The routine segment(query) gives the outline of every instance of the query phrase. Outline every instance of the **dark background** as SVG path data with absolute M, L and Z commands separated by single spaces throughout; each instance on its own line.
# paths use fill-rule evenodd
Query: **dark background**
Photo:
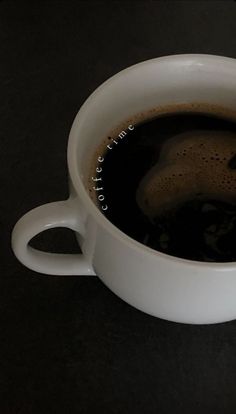
M 123 414 L 130 413 L 225 413 L 236 413 L 236 321 L 210 326 L 197 326 L 172 323 L 149 316 L 129 306 L 106 288 L 98 278 L 48 276 L 35 273 L 22 266 L 15 258 L 10 248 L 10 233 L 15 222 L 27 211 L 41 204 L 66 198 L 68 194 L 66 155 L 68 135 L 73 120 L 79 108 L 92 91 L 108 78 L 124 68 L 149 58 L 178 53 L 206 53 L 236 57 L 236 1 L 140 1 L 85 2 L 81 1 L 0 1 L 0 170 L 1 174 L 0 221 L 1 226 L 0 239 L 1 274 L 0 287 L 0 414 L 95 413 Z M 34 242 L 43 249 L 59 251 L 78 251 L 73 234 L 68 230 L 46 232 Z

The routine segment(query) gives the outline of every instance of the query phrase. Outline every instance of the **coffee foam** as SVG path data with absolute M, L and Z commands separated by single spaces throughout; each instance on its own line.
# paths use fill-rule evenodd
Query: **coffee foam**
M 210 104 L 203 102 L 194 102 L 192 103 L 181 103 L 165 105 L 161 105 L 136 113 L 120 122 L 116 127 L 110 130 L 106 137 L 101 140 L 93 154 L 90 155 L 89 166 L 87 172 L 84 176 L 84 185 L 94 203 L 99 207 L 99 204 L 97 198 L 97 194 L 93 189 L 94 184 L 91 180 L 91 176 L 96 176 L 96 168 L 98 165 L 98 157 L 106 154 L 107 150 L 107 146 L 111 141 L 111 140 L 116 138 L 122 130 L 127 130 L 128 126 L 131 124 L 135 126 L 144 121 L 150 120 L 160 116 L 182 113 L 196 113 L 203 114 L 201 113 L 212 115 L 226 119 L 236 121 L 236 109 L 224 107 L 216 104 Z
M 163 146 L 158 161 L 147 173 L 140 182 L 136 194 L 136 199 L 139 206 L 145 215 L 152 220 L 158 215 L 162 214 L 166 209 L 174 207 L 187 200 L 192 199 L 201 198 L 236 201 L 236 169 L 230 168 L 229 163 L 232 158 L 236 155 L 236 133 L 227 131 L 202 131 L 204 130 L 181 133 L 168 139 Z

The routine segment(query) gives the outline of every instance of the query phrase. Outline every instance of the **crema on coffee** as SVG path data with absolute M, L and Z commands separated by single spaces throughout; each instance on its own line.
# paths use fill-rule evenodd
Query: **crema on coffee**
M 122 127 L 116 129 L 116 135 L 111 133 L 106 138 L 106 144 L 99 148 L 93 163 L 89 179 L 89 192 L 101 212 L 118 228 L 132 238 L 158 251 L 174 256 L 192 260 L 214 262 L 229 262 L 236 261 L 236 116 L 226 110 L 202 105 L 187 104 L 167 111 L 153 112 L 139 116 L 136 121 L 127 123 L 126 129 Z

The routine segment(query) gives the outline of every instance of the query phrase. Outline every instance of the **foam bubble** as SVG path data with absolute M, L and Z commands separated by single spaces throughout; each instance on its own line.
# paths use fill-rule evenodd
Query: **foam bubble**
M 140 182 L 136 195 L 137 203 L 142 210 L 149 218 L 153 218 L 157 215 L 163 212 L 166 208 L 196 197 L 222 199 L 231 201 L 236 199 L 235 189 L 236 171 L 236 133 L 225 131 L 205 131 L 192 131 L 179 134 L 166 141 L 162 148 L 158 162 L 150 169 Z

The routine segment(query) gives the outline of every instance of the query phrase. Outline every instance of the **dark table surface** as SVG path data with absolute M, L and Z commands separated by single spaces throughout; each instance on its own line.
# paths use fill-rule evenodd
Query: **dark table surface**
M 236 413 L 236 321 L 211 326 L 198 326 L 173 323 L 149 316 L 129 306 L 105 287 L 99 278 L 47 276 L 35 273 L 22 266 L 15 258 L 10 247 L 10 233 L 15 222 L 27 211 L 43 203 L 64 199 L 68 196 L 66 155 L 68 134 L 73 120 L 79 108 L 94 89 L 111 76 L 126 67 L 149 58 L 178 53 L 204 53 L 222 55 L 236 58 L 236 1 L 130 1 L 95 2 L 71 1 L 0 1 L 0 94 L 1 176 L 0 219 L 1 223 L 0 328 L 0 414 L 95 413 L 123 414 L 130 413 Z M 35 241 L 36 245 L 46 250 L 74 252 L 78 249 L 72 231 L 59 231 L 46 232 Z

